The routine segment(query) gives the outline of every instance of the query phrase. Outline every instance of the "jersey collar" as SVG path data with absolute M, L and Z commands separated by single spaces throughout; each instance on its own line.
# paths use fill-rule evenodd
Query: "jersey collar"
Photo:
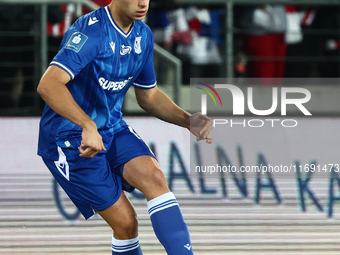
M 114 28 L 123 36 L 126 38 L 130 35 L 133 29 L 134 24 L 132 24 L 132 26 L 129 32 L 127 33 L 124 32 L 115 22 L 109 9 L 109 6 L 106 6 L 105 9 L 109 19 Z

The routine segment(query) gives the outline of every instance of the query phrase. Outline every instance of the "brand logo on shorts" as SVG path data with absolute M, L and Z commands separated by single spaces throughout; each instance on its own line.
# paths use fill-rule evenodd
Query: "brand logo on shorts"
M 193 247 L 189 244 L 184 245 L 185 248 L 189 250 L 191 250 L 191 247 Z
M 123 55 L 130 54 L 132 50 L 132 48 L 133 47 L 129 46 L 122 45 L 121 47 L 120 54 Z
M 62 176 L 68 180 L 68 181 L 70 180 L 69 173 L 69 165 L 66 159 L 66 157 L 64 153 L 60 147 L 58 147 L 58 151 L 59 157 L 58 161 L 54 161 L 56 167 Z

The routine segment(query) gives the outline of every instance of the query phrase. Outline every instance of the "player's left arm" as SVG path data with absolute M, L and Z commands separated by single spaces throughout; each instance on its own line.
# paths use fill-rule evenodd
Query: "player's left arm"
M 197 141 L 204 140 L 208 143 L 212 143 L 213 139 L 209 135 L 212 128 L 212 122 L 210 118 L 200 113 L 196 113 L 192 115 L 175 104 L 165 93 L 160 90 L 156 87 L 149 89 L 144 89 L 135 87 L 135 92 L 138 104 L 146 111 L 158 118 L 165 121 L 188 129 L 197 137 Z

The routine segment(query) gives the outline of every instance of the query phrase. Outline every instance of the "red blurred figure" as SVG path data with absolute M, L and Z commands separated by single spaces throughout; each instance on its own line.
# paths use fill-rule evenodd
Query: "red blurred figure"
M 49 37 L 48 39 L 49 43 L 49 60 L 52 60 L 55 54 L 58 52 L 60 43 L 65 33 L 78 17 L 76 13 L 76 4 L 72 3 L 68 4 L 64 4 L 60 5 L 61 8 L 64 13 L 64 18 L 61 22 L 57 23 L 53 23 L 49 22 L 47 28 L 47 33 Z M 111 0 L 93 0 L 91 1 L 100 6 L 105 6 L 109 4 L 110 4 Z M 81 15 L 91 12 L 92 10 L 89 9 L 83 6 Z
M 111 2 L 111 0 L 92 0 L 92 2 L 93 2 L 100 6 L 105 6 L 110 4 Z M 84 7 L 83 10 L 83 14 L 85 14 L 91 11 L 93 11 L 88 9 L 89 8 Z

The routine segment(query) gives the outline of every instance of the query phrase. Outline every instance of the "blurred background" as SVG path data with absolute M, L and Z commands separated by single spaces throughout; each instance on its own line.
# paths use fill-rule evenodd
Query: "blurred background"
M 340 82 L 340 0 L 151 0 L 149 13 L 144 21 L 151 27 L 155 38 L 155 66 L 159 88 L 165 92 L 180 106 L 190 112 L 190 78 L 234 78 L 240 84 L 247 78 L 265 79 L 255 96 L 254 101 L 261 101 L 261 87 L 273 84 L 267 81 L 275 78 L 275 84 L 280 84 L 280 80 L 286 78 L 303 79 L 311 93 L 327 102 L 317 106 L 315 115 L 330 127 L 326 141 L 338 136 Z M 112 2 L 105 0 L 0 0 L 0 220 L 0 254 L 110 254 L 111 231 L 98 215 L 85 222 L 52 178 L 36 153 L 39 118 L 45 105 L 36 92 L 39 79 L 58 50 L 63 34 L 79 16 Z M 126 119 L 152 148 L 166 174 L 169 184 L 179 200 L 184 215 L 192 234 L 193 246 L 199 254 L 339 254 L 340 207 L 336 205 L 339 198 L 340 178 L 334 177 L 310 180 L 294 176 L 289 180 L 276 180 L 276 184 L 265 186 L 261 201 L 256 195 L 259 188 L 256 177 L 246 182 L 249 188 L 247 194 L 240 188 L 239 179 L 228 175 L 214 178 L 205 178 L 202 174 L 190 173 L 190 161 L 201 162 L 197 144 L 191 140 L 187 131 L 161 122 L 150 117 L 138 107 L 131 89 L 126 96 L 123 109 Z M 141 243 L 145 254 L 166 254 L 153 233 L 148 216 L 145 199 L 137 192 L 129 195 L 139 215 Z M 235 164 L 241 163 L 237 145 L 228 155 Z M 338 146 L 333 144 L 325 150 L 337 152 Z M 316 79 L 322 79 L 317 85 L 307 82 Z M 246 138 L 242 137 L 234 144 L 242 144 Z M 315 125 L 306 121 L 306 126 Z
M 274 0 L 267 0 L 253 2 L 245 0 L 171 0 L 167 1 L 151 0 L 150 10 L 145 21 L 152 29 L 155 39 L 155 66 L 159 85 L 181 106 L 188 109 L 186 97 L 190 78 L 217 78 L 222 77 L 255 78 L 339 78 L 340 69 L 339 16 L 339 4 L 337 0 L 298 0 L 294 1 Z M 42 74 L 58 50 L 62 37 L 71 24 L 81 15 L 109 3 L 109 0 L 80 1 L 59 1 L 0 0 L 0 115 L 5 116 L 41 115 L 43 104 L 36 91 L 36 87 Z M 125 114 L 141 112 L 128 97 L 125 103 Z

